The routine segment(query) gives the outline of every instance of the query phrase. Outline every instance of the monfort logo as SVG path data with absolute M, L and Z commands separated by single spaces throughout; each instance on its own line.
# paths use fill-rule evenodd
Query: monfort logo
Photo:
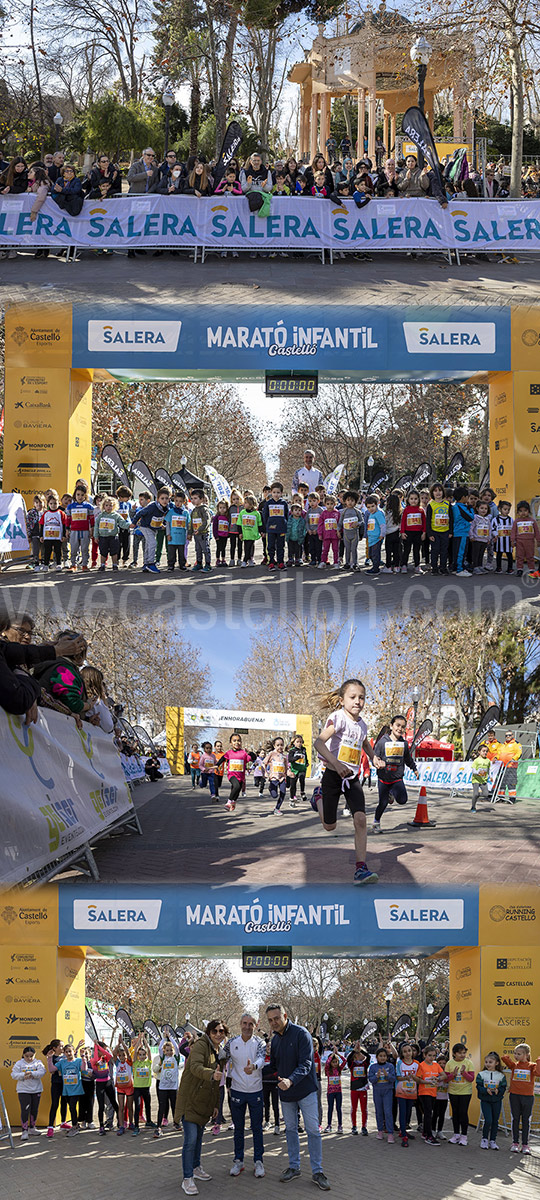
M 530 905 L 521 905 L 505 906 L 498 904 L 491 907 L 489 911 L 489 917 L 494 923 L 511 922 L 527 922 L 536 921 L 536 910 L 534 906 Z

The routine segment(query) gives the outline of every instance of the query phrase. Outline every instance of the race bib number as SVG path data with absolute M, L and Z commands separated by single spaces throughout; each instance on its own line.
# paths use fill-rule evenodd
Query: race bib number
M 281 778 L 285 776 L 285 765 L 282 763 L 274 763 L 273 767 L 273 771 L 275 775 Z
M 310 528 L 317 528 L 320 514 L 316 513 L 308 513 L 308 521 Z
M 155 516 L 151 518 L 151 529 L 158 529 L 162 528 L 163 524 L 162 518 Z
M 326 531 L 335 531 L 337 528 L 337 522 L 335 518 L 325 519 L 324 525 Z
M 60 529 L 57 527 L 45 527 L 44 530 L 44 538 L 48 540 L 59 540 L 61 536 Z
M 171 520 L 171 525 L 173 529 L 181 529 L 185 527 L 185 519 L 181 516 L 173 516 Z
M 121 1083 L 125 1083 L 129 1082 L 130 1078 L 130 1071 L 125 1067 L 117 1067 L 116 1076 L 117 1082 Z
M 99 524 L 99 529 L 100 533 L 105 532 L 113 532 L 115 527 L 115 522 L 113 518 L 101 517 Z
M 489 523 L 487 520 L 484 522 L 479 522 L 476 527 L 477 533 L 480 537 L 489 537 Z
M 230 772 L 243 773 L 245 767 L 244 760 L 240 758 L 231 758 L 229 761 L 229 768 Z
M 256 517 L 254 513 L 253 515 L 245 516 L 243 518 L 242 523 L 244 527 L 251 528 L 255 527 L 256 521 Z
M 227 536 L 229 530 L 229 526 L 228 521 L 225 517 L 224 519 L 218 519 L 218 532 L 219 536 Z
M 438 512 L 433 517 L 432 524 L 433 529 L 437 531 L 446 531 L 449 527 L 449 522 L 448 515 L 443 512 Z
M 87 520 L 88 514 L 86 509 L 82 508 L 80 509 L 76 509 L 71 511 L 71 520 L 79 522 Z
M 198 517 L 192 518 L 192 523 L 193 529 L 195 534 L 197 534 L 202 524 L 202 518 Z
M 514 1071 L 514 1080 L 518 1082 L 528 1082 L 530 1078 L 529 1071 L 521 1068 L 516 1068 Z
M 360 762 L 361 748 L 357 741 L 351 736 L 345 735 L 342 739 L 337 756 L 338 760 L 351 765 L 358 766 Z
M 67 1086 L 75 1086 L 78 1081 L 78 1076 L 77 1072 L 66 1072 L 64 1075 L 64 1080 Z
M 344 517 L 343 522 L 343 526 L 347 529 L 351 529 L 355 528 L 358 524 L 358 518 L 353 515 Z
M 532 535 L 534 532 L 534 526 L 532 520 L 526 520 L 522 521 L 517 521 L 517 530 L 518 534 L 523 535 Z
M 333 1086 L 339 1085 L 340 1083 L 340 1076 L 338 1075 L 330 1075 L 329 1078 L 329 1084 Z
M 404 752 L 404 743 L 398 742 L 385 742 L 384 751 L 386 759 L 402 759 Z
M 410 513 L 407 517 L 407 528 L 412 529 L 420 528 L 422 525 L 422 514 L 418 513 Z
M 368 532 L 373 532 L 376 526 L 376 524 L 374 516 L 369 516 L 368 519 L 367 526 Z
M 504 539 L 509 536 L 510 530 L 508 529 L 500 529 L 498 532 L 498 537 L 500 540 Z
M 269 515 L 272 517 L 283 517 L 283 505 L 279 504 L 274 504 L 269 506 Z
M 353 1078 L 357 1079 L 365 1076 L 365 1069 L 363 1065 L 353 1065 Z
M 401 1089 L 403 1093 L 410 1094 L 414 1094 L 416 1090 L 416 1085 L 414 1080 L 406 1077 L 401 1079 Z
M 149 1075 L 149 1068 L 146 1066 L 141 1066 L 137 1068 L 138 1077 L 142 1080 L 148 1079 Z

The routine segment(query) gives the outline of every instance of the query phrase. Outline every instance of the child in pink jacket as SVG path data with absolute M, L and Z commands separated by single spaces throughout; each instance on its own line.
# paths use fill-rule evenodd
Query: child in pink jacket
M 336 565 L 338 561 L 339 541 L 338 531 L 339 513 L 335 506 L 334 497 L 328 496 L 324 502 L 325 506 L 321 514 L 318 522 L 317 533 L 322 542 L 321 562 L 319 564 L 319 569 L 324 569 L 327 564 L 330 548 L 332 548 L 333 556 L 333 564 Z

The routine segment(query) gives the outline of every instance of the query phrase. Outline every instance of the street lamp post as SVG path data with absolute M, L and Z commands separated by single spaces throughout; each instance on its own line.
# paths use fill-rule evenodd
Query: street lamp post
M 59 143 L 60 129 L 63 123 L 63 118 L 61 113 L 57 112 L 53 117 L 53 121 L 55 128 L 55 153 L 59 148 Z
M 410 56 L 413 63 L 417 67 L 418 89 L 418 106 L 423 114 L 425 107 L 425 99 L 424 88 L 427 71 L 427 67 L 431 57 L 432 49 L 431 45 L 424 35 L 420 35 L 413 44 L 410 51 Z M 418 163 L 419 167 L 423 167 L 424 163 L 424 158 L 421 150 L 419 148 L 418 153 Z
M 420 695 L 419 688 L 415 685 L 412 690 L 413 710 L 413 740 L 416 735 L 417 725 L 417 717 L 418 707 Z
M 469 102 L 472 118 L 472 165 L 475 172 L 477 171 L 477 156 L 476 133 L 476 125 L 478 114 L 478 108 L 480 97 L 478 93 L 474 91 L 469 95 Z
M 390 1038 L 390 1009 L 391 1003 L 394 997 L 393 989 L 389 988 L 385 993 L 384 998 L 386 1005 L 386 1036 L 388 1042 Z
M 444 476 L 446 479 L 446 475 L 448 463 L 448 446 L 450 437 L 452 433 L 452 426 L 446 419 L 441 426 L 441 432 L 443 437 L 444 447 Z
M 174 94 L 168 85 L 164 90 L 162 95 L 162 99 L 165 109 L 165 128 L 164 155 L 166 156 L 168 150 L 169 134 L 170 111 L 174 101 Z

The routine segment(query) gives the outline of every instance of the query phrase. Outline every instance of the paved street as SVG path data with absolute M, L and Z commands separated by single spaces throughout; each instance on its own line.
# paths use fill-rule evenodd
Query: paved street
M 362 571 L 355 574 L 330 567 L 324 573 L 314 568 L 292 568 L 273 573 L 259 563 L 255 569 L 216 568 L 208 575 L 164 571 L 158 576 L 135 571 L 76 574 L 53 572 L 46 576 L 12 566 L 0 576 L 3 602 L 16 611 L 69 614 L 106 608 L 130 618 L 156 609 L 195 631 L 203 632 L 221 619 L 226 627 L 255 631 L 294 610 L 311 615 L 327 612 L 329 621 L 340 622 L 367 618 L 373 630 L 379 626 L 381 617 L 390 612 L 405 615 L 427 607 L 434 613 L 491 611 L 496 613 L 518 607 L 524 612 L 540 612 L 540 582 L 494 573 L 462 579 L 451 575 L 444 581 L 429 574 L 390 575 L 384 573 L 375 578 Z
M 203 264 L 195 264 L 185 258 L 171 258 L 167 253 L 157 260 L 152 257 L 129 259 L 122 252 L 109 259 L 86 251 L 80 261 L 72 265 L 56 257 L 35 261 L 31 253 L 18 254 L 17 259 L 2 262 L 0 304 L 25 301 L 50 303 L 55 300 L 81 303 L 93 295 L 117 305 L 120 297 L 145 303 L 174 304 L 237 304 L 262 305 L 266 303 L 297 304 L 300 295 L 304 306 L 320 308 L 322 294 L 326 305 L 338 304 L 379 305 L 477 305 L 538 304 L 540 300 L 540 254 L 528 254 L 516 263 L 502 262 L 500 256 L 491 254 L 488 261 L 464 256 L 461 266 L 449 265 L 442 257 L 427 255 L 413 260 L 400 253 L 374 254 L 372 261 L 358 262 L 351 258 L 324 266 L 314 257 L 254 260 L 246 256 L 224 260 L 214 255 Z
M 509 1154 L 510 1139 L 499 1135 L 500 1152 L 479 1150 L 480 1135 L 471 1129 L 467 1148 L 442 1143 L 437 1153 L 417 1138 L 405 1152 L 398 1139 L 394 1145 L 378 1142 L 371 1119 L 368 1138 L 350 1136 L 349 1116 L 345 1116 L 345 1136 L 323 1135 L 323 1164 L 337 1200 L 357 1200 L 362 1194 L 380 1200 L 399 1194 L 400 1200 L 417 1200 L 424 1192 L 433 1200 L 477 1200 L 481 1190 L 491 1200 L 537 1200 L 540 1180 L 540 1146 L 533 1138 L 531 1158 Z M 138 1139 L 110 1134 L 102 1139 L 96 1131 L 84 1132 L 73 1140 L 57 1133 L 51 1142 L 42 1138 L 22 1144 L 17 1132 L 15 1153 L 0 1141 L 0 1200 L 26 1200 L 34 1194 L 41 1200 L 55 1200 L 68 1194 L 71 1200 L 101 1200 L 105 1193 L 123 1200 L 176 1200 L 180 1195 L 182 1134 L 169 1128 L 159 1143 L 143 1131 Z M 212 1176 L 211 1182 L 199 1183 L 199 1194 L 209 1200 L 253 1199 L 256 1190 L 264 1200 L 282 1200 L 285 1191 L 290 1200 L 316 1195 L 309 1170 L 306 1135 L 301 1136 L 302 1176 L 285 1189 L 278 1176 L 287 1164 L 284 1136 L 266 1135 L 265 1180 L 253 1180 L 251 1136 L 247 1135 L 245 1173 L 234 1179 L 228 1175 L 233 1156 L 232 1133 L 212 1137 L 208 1130 L 204 1134 L 202 1164 Z M 452 1130 L 447 1120 L 447 1137 Z
M 273 804 L 267 791 L 261 799 L 251 783 L 233 815 L 224 808 L 229 788 L 224 787 L 219 807 L 212 801 L 207 790 L 194 789 L 184 776 L 134 788 L 134 799 L 143 829 L 143 837 L 133 834 L 101 842 L 95 852 L 102 882 L 200 882 L 256 884 L 299 884 L 346 881 L 354 871 L 352 819 L 341 812 L 335 834 L 325 832 L 310 805 L 304 802 L 299 810 L 291 810 L 287 799 L 281 816 L 273 816 Z M 368 862 L 383 884 L 478 884 L 480 863 L 489 864 L 489 879 L 493 883 L 538 882 L 538 856 L 540 852 L 540 800 L 523 800 L 511 805 L 481 806 L 476 814 L 469 813 L 470 799 L 428 792 L 428 811 L 437 826 L 424 830 L 408 829 L 405 821 L 414 819 L 417 792 L 411 791 L 407 808 L 391 806 L 383 817 L 383 834 L 368 836 Z M 366 790 L 369 829 L 377 801 L 375 788 Z

